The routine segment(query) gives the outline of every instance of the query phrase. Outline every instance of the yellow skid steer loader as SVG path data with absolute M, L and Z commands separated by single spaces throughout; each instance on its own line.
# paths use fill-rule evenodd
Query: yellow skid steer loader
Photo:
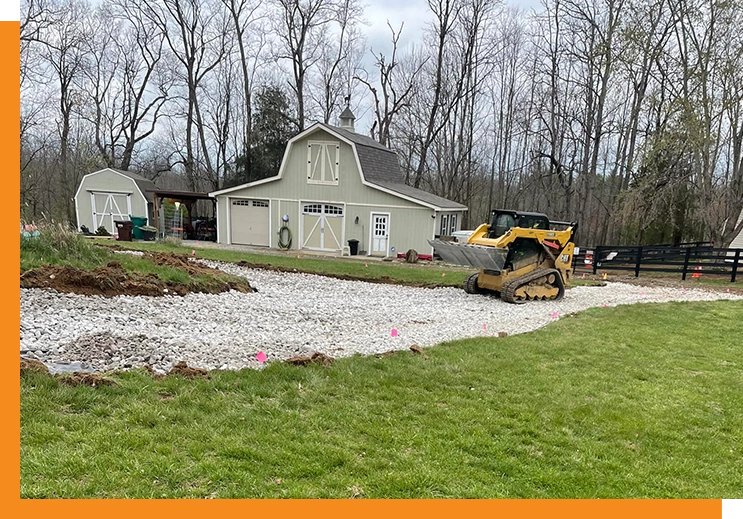
M 573 238 L 577 225 L 569 222 L 550 222 L 546 214 L 504 210 L 493 210 L 491 224 L 484 223 L 478 227 L 465 243 L 457 243 L 438 240 L 428 240 L 444 262 L 474 267 L 481 270 L 468 277 L 464 283 L 464 288 L 468 293 L 495 292 L 506 302 L 521 303 L 531 300 L 557 300 L 563 297 L 566 284 L 572 274 L 572 263 L 574 247 Z

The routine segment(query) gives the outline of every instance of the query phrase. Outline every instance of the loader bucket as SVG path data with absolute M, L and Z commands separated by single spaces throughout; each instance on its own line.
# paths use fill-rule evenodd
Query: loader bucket
M 428 240 L 428 243 L 434 248 L 436 253 L 447 263 L 474 267 L 483 270 L 490 270 L 499 272 L 503 270 L 506 258 L 508 253 L 508 249 L 456 243 L 437 240 Z

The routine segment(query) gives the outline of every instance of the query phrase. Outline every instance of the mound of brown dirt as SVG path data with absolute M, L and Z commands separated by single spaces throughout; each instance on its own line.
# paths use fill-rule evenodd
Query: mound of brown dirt
M 49 374 L 48 368 L 40 361 L 33 359 L 26 359 L 20 358 L 20 373 L 28 372 L 44 374 Z
M 184 377 L 189 379 L 202 378 L 209 378 L 208 373 L 205 369 L 200 368 L 190 367 L 183 361 L 179 361 L 168 373 L 168 375 L 180 375 Z
M 117 260 L 110 261 L 105 267 L 99 267 L 92 270 L 84 270 L 69 266 L 61 266 L 47 265 L 23 272 L 20 277 L 20 287 L 25 288 L 50 288 L 60 292 L 111 297 L 119 295 L 141 295 L 145 296 L 184 295 L 191 292 L 220 293 L 232 290 L 248 293 L 255 291 L 245 279 L 224 279 L 224 274 L 218 270 L 188 261 L 187 257 L 166 253 L 148 254 L 148 259 L 159 265 L 165 265 L 185 271 L 192 277 L 205 275 L 213 278 L 211 283 L 194 282 L 182 283 L 161 280 L 154 272 L 144 275 L 124 270 Z
M 223 271 L 189 260 L 188 256 L 171 253 L 153 252 L 148 252 L 144 256 L 157 265 L 170 267 L 187 272 L 191 277 L 206 276 L 219 277 L 224 275 Z M 247 280 L 242 279 L 238 281 L 228 280 L 217 282 L 218 287 L 214 291 L 208 290 L 209 293 L 217 293 L 230 290 L 235 290 L 244 293 L 248 293 L 255 292 L 255 289 L 250 286 Z M 193 287 L 189 291 L 207 291 L 205 290 L 198 290 Z
M 155 372 L 153 368 L 149 365 L 146 365 L 142 368 L 155 380 L 160 380 L 165 377 L 163 376 L 165 375 Z
M 297 356 L 289 358 L 284 362 L 291 364 L 301 366 L 306 366 L 310 364 L 320 364 L 328 366 L 332 364 L 333 358 L 318 352 L 315 352 L 311 357 L 303 356 Z
M 106 386 L 113 386 L 117 385 L 114 381 L 94 373 L 79 372 L 75 372 L 71 374 L 57 375 L 57 378 L 64 383 L 73 386 L 85 385 L 93 387 Z
M 192 276 L 221 274 L 221 271 L 193 261 L 190 261 L 187 256 L 170 253 L 156 252 L 146 252 L 144 257 L 148 259 L 157 265 L 170 267 L 185 271 Z

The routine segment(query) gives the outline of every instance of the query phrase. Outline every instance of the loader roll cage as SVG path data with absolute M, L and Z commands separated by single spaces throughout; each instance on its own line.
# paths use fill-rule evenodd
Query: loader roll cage
M 550 221 L 547 215 L 542 213 L 517 211 L 515 210 L 491 210 L 491 223 L 487 238 L 495 239 L 503 235 L 510 229 L 514 227 L 533 229 L 565 230 L 565 228 L 572 227 L 571 241 L 577 229 L 577 222 L 555 221 Z

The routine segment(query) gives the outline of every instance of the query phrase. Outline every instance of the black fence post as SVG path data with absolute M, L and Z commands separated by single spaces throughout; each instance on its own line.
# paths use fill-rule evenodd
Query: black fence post
M 732 269 L 731 282 L 732 283 L 736 281 L 737 268 L 741 253 L 741 249 L 737 249 L 735 253 L 734 261 Z
M 686 279 L 688 266 L 690 257 L 691 249 L 689 246 L 686 250 L 683 268 L 682 276 L 682 280 L 685 281 Z
M 597 266 L 598 260 L 600 257 L 600 251 L 601 247 L 595 247 L 594 252 L 592 260 L 592 273 L 594 276 L 597 272 Z
M 639 273 L 640 269 L 642 252 L 642 246 L 639 246 L 637 252 L 636 258 L 635 273 L 635 278 L 639 277 Z

